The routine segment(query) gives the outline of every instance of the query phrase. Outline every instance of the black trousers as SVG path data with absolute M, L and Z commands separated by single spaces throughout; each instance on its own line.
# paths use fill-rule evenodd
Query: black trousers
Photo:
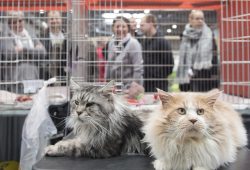
M 204 69 L 200 70 L 194 70 L 194 75 L 191 80 L 189 84 L 181 84 L 179 85 L 179 89 L 182 91 L 186 91 L 201 92 L 205 92 L 211 90 L 215 88 L 219 88 L 219 81 L 217 77 L 217 79 L 213 79 L 211 69 Z

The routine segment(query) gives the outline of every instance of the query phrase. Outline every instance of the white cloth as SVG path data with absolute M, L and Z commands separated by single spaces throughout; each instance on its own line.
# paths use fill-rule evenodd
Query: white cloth
M 15 34 L 17 33 L 11 32 L 13 35 L 14 36 L 16 45 L 20 48 L 34 49 L 32 48 L 34 48 L 34 44 L 31 38 L 31 37 L 26 29 L 25 30 L 24 28 L 22 32 Z
M 56 82 L 56 78 L 52 78 L 47 81 L 44 82 L 44 85 L 37 95 L 34 99 L 34 103 L 28 115 L 25 120 L 23 127 L 22 136 L 21 148 L 20 163 L 20 170 L 32 170 L 32 166 L 44 156 L 44 150 L 48 143 L 51 136 L 57 133 L 57 130 L 52 120 L 49 115 L 48 111 L 49 101 L 48 97 L 47 88 L 48 85 Z
M 51 32 L 50 33 L 50 37 L 52 44 L 53 47 L 55 44 L 62 44 L 65 38 L 62 32 L 57 33 L 59 34 L 55 34 Z

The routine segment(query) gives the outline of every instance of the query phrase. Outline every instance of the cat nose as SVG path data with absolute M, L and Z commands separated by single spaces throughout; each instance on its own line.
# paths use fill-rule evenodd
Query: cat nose
M 189 121 L 193 123 L 194 125 L 197 120 L 198 119 L 190 119 Z
M 83 113 L 80 111 L 76 111 L 77 114 L 80 115 Z

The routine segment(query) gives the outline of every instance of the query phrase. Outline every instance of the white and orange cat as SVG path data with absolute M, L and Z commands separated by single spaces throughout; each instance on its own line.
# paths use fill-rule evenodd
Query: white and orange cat
M 191 169 L 196 170 L 200 169 L 209 170 L 216 169 L 231 162 L 235 161 L 238 148 L 243 147 L 247 144 L 247 139 L 246 132 L 240 114 L 235 111 L 230 104 L 226 103 L 219 98 L 221 92 L 218 90 L 213 90 L 206 93 L 190 92 L 168 93 L 158 89 L 159 97 L 162 103 L 158 110 L 155 110 L 150 116 L 143 128 L 145 135 L 144 141 L 148 143 L 151 148 L 151 153 L 156 159 L 153 163 L 155 170 L 189 170 Z

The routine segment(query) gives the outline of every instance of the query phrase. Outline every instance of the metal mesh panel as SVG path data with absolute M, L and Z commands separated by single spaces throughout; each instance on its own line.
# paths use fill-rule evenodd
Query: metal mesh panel
M 63 0 L 49 0 L 43 1 L 27 0 L 23 1 L 11 0 L 4 0 L 0 2 L 0 84 L 0 89 L 1 93 L 0 98 L 0 103 L 18 105 L 15 99 L 21 94 L 31 95 L 36 94 L 39 89 L 43 86 L 44 81 L 56 76 L 57 80 L 50 94 L 61 93 L 66 96 L 68 95 L 65 89 L 68 84 L 69 69 L 70 71 L 69 63 L 70 57 L 69 52 L 68 23 L 68 4 Z
M 127 9 L 123 6 L 122 1 L 112 1 L 112 3 L 108 1 L 103 1 L 94 5 L 89 0 L 89 3 L 85 3 L 85 18 L 81 21 L 73 17 L 72 21 L 78 23 L 83 22 L 85 26 L 85 33 L 79 35 L 77 30 L 76 35 L 73 34 L 72 42 L 78 45 L 82 43 L 85 45 L 80 45 L 82 48 L 81 54 L 72 61 L 75 69 L 72 73 L 73 78 L 83 81 L 97 83 L 104 80 L 103 77 L 103 67 L 110 67 L 114 65 L 114 63 L 98 52 L 99 49 L 104 48 L 106 44 L 114 38 L 114 33 L 112 29 L 112 21 L 118 16 L 123 16 L 129 18 L 127 19 L 135 18 L 136 22 L 136 32 L 139 36 L 135 38 L 142 44 L 145 38 L 140 29 L 140 23 L 142 18 L 148 13 L 153 14 L 157 19 L 157 28 L 161 34 L 157 37 L 153 37 L 153 39 L 159 39 L 163 38 L 166 39 L 171 47 L 170 51 L 166 49 L 164 44 L 158 44 L 156 49 L 147 49 L 147 45 L 141 50 L 144 61 L 143 68 L 144 66 L 144 81 L 151 81 L 153 86 L 155 81 L 160 82 L 160 85 L 155 85 L 150 92 L 155 92 L 157 88 L 163 88 L 164 90 L 171 91 L 175 90 L 176 82 L 175 73 L 177 68 L 180 42 L 180 36 L 188 20 L 188 15 L 191 10 L 180 10 L 176 11 L 172 10 L 139 10 Z M 217 22 L 217 16 L 215 11 L 205 11 L 206 23 L 213 28 L 212 29 L 218 31 Z M 167 60 L 167 53 L 172 53 L 176 64 L 163 60 Z M 172 75 L 165 73 L 168 67 L 174 67 Z M 124 77 L 119 78 L 115 76 L 116 81 L 123 82 Z M 218 82 L 219 77 L 217 74 L 217 77 L 211 78 Z M 152 73 L 147 73 L 145 70 L 146 66 Z M 151 57 L 148 60 L 146 57 L 147 55 Z M 121 67 L 126 65 L 121 62 Z M 218 63 L 214 65 L 218 68 Z M 131 81 L 133 81 L 133 77 L 130 77 Z M 81 28 L 77 26 L 78 31 Z M 165 82 L 170 83 L 167 86 Z M 80 7 L 79 4 L 74 6 Z M 147 76 L 147 74 L 152 74 L 152 75 Z M 150 42 L 146 44 L 150 45 Z
M 250 103 L 250 61 L 249 53 L 250 45 L 249 41 L 250 29 L 250 1 L 241 1 L 229 0 L 229 1 L 222 3 L 221 16 L 221 66 L 222 88 L 225 93 L 229 95 L 226 99 L 227 99 L 241 107 L 248 107 L 249 109 Z
M 180 59 L 180 52 L 181 36 L 188 22 L 188 18 L 191 8 L 187 9 L 169 8 L 159 10 L 150 6 L 149 2 L 128 2 L 121 0 L 102 0 L 98 1 L 92 0 L 73 0 L 69 1 L 61 0 L 27 0 L 23 1 L 15 0 L 4 0 L 0 2 L 1 17 L 0 15 L 1 51 L 1 90 L 5 90 L 16 93 L 31 93 L 32 89 L 29 91 L 30 84 L 37 86 L 44 80 L 56 76 L 58 79 L 56 86 L 64 86 L 68 88 L 69 79 L 71 78 L 81 83 L 102 84 L 106 82 L 105 75 L 105 69 L 115 67 L 120 68 L 113 77 L 124 89 L 126 81 L 138 81 L 138 79 L 132 77 L 125 77 L 127 68 L 131 66 L 136 68 L 141 66 L 145 67 L 143 77 L 144 82 L 148 80 L 152 82 L 153 90 L 149 92 L 155 92 L 157 87 L 169 91 L 180 91 L 180 80 L 176 75 Z M 214 83 L 220 83 L 220 87 L 224 92 L 224 97 L 236 104 L 240 104 L 249 105 L 249 36 L 249 1 L 224 1 L 222 0 L 220 10 L 205 10 L 204 15 L 205 21 L 212 31 L 217 49 L 214 53 L 218 62 L 212 63 L 217 74 L 206 76 L 206 72 L 201 72 L 199 76 L 194 79 L 194 82 L 207 82 L 206 85 Z M 137 39 L 142 46 L 142 55 L 144 63 L 135 65 L 122 61 L 109 61 L 107 54 L 111 50 L 103 50 L 107 47 L 107 43 L 114 39 L 114 31 L 112 27 L 113 19 L 118 16 L 123 16 L 129 19 L 134 18 L 136 22 Z M 165 46 L 158 45 L 156 51 L 144 46 L 145 37 L 141 29 L 141 20 L 148 13 L 153 14 L 157 19 L 157 29 L 161 34 L 157 38 L 162 38 L 168 41 L 171 50 L 160 49 Z M 29 48 L 39 42 L 44 46 L 46 55 L 42 49 L 37 50 L 24 50 L 24 52 L 17 52 L 18 49 L 12 48 L 15 44 L 25 43 L 20 38 L 11 32 L 11 25 L 20 25 L 19 22 L 23 23 L 33 41 L 33 45 L 28 41 L 26 44 Z M 59 36 L 53 35 L 46 35 L 46 30 L 49 26 L 50 18 L 48 14 L 51 11 L 60 11 L 60 16 L 56 18 L 62 21 L 61 28 L 62 32 Z M 164 54 L 169 52 L 173 54 L 174 63 L 164 63 L 162 59 L 158 58 L 158 54 Z M 46 48 L 46 41 L 52 37 L 55 39 L 51 48 Z M 24 17 L 21 13 L 16 16 L 9 15 L 11 11 L 23 12 Z M 167 67 L 174 67 L 171 74 L 165 73 Z M 155 80 L 161 83 L 168 82 L 168 85 L 154 85 Z M 152 75 L 147 76 L 146 66 L 150 68 Z M 144 55 L 152 53 L 151 57 L 148 62 Z M 170 5 L 178 5 L 181 2 L 171 2 Z M 160 2 L 155 2 L 151 4 L 159 6 Z M 169 5 L 167 2 L 161 2 L 164 5 Z M 121 39 L 117 39 L 118 43 L 123 41 Z M 65 41 L 61 42 L 62 36 Z M 133 52 L 138 54 L 139 50 Z
M 103 9 L 107 13 L 111 10 L 113 13 L 113 9 L 108 6 L 110 5 L 104 5 L 105 9 L 96 7 L 99 10 L 91 10 L 94 1 L 73 1 L 72 2 L 72 48 L 72 74 L 71 78 L 81 84 L 102 84 L 106 82 L 106 80 L 104 77 L 105 68 L 110 66 L 116 64 L 121 66 L 122 62 L 107 62 L 104 55 L 104 49 L 103 49 L 110 38 L 112 34 L 111 28 L 110 24 L 105 24 L 106 20 L 102 19 Z M 117 84 L 121 84 L 121 78 L 116 79 Z M 121 4 L 116 6 L 120 9 L 122 8 Z M 122 75 L 122 70 L 118 73 Z M 102 1 L 105 3 L 107 1 Z

